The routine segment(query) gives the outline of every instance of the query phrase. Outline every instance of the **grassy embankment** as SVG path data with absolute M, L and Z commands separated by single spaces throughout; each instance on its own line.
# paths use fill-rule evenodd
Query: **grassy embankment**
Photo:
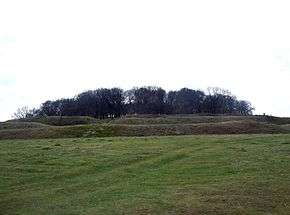
M 258 116 L 218 116 L 175 115 L 171 116 L 159 116 L 155 117 L 141 116 L 125 117 L 112 120 L 99 120 L 88 117 L 49 117 L 29 119 L 0 123 L 0 139 L 30 139 L 53 138 L 84 137 L 102 137 L 125 136 L 179 135 L 202 134 L 239 134 L 278 133 L 289 133 L 290 118 L 285 118 Z M 14 125 L 7 126 L 9 123 Z

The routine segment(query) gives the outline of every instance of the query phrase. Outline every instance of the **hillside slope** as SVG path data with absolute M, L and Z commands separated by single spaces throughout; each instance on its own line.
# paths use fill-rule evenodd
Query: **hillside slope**
M 208 123 L 217 123 L 233 121 L 245 121 L 250 120 L 280 125 L 286 124 L 290 124 L 290 118 L 282 117 L 265 116 L 261 115 L 245 116 L 231 116 L 225 115 L 207 116 L 193 115 L 189 114 L 187 115 L 147 115 L 127 116 L 112 120 L 110 123 L 115 124 L 132 124 L 136 125 L 153 124 L 185 124 Z
M 7 122 L 34 122 L 39 123 L 56 126 L 76 125 L 85 124 L 93 124 L 101 121 L 99 120 L 91 117 L 85 116 L 48 116 L 44 117 L 41 117 L 27 118 L 15 120 L 11 120 Z
M 289 131 L 281 127 L 282 126 L 272 124 L 256 122 L 251 120 L 245 121 L 233 121 L 218 123 L 209 123 L 187 124 L 158 124 L 148 125 L 104 124 L 81 125 L 69 126 L 52 126 L 40 128 L 19 129 L 7 130 L 0 130 L 0 139 L 31 139 L 54 138 L 84 137 L 102 137 L 125 136 L 154 136 L 177 135 L 207 134 L 248 134 L 271 133 L 286 133 Z
M 0 139 L 27 139 L 56 138 L 79 137 L 102 137 L 125 136 L 154 136 L 177 135 L 208 134 L 247 134 L 270 133 L 286 133 L 290 132 L 289 126 L 290 122 L 290 118 L 283 118 L 268 116 L 227 116 L 223 115 L 215 116 L 183 115 L 135 115 L 115 119 L 99 120 L 94 118 L 81 116 L 65 117 L 54 117 L 30 118 L 5 122 L 0 124 Z
M 16 120 L 12 120 L 6 121 L 15 123 L 20 122 L 32 122 L 50 125 L 57 126 L 77 125 L 90 124 L 102 124 L 106 123 L 113 124 L 139 125 L 169 124 L 186 124 L 209 123 L 217 123 L 233 121 L 245 121 L 250 120 L 280 125 L 290 124 L 290 118 L 284 117 L 265 116 L 261 115 L 243 116 L 216 115 L 210 116 L 204 115 L 184 114 L 186 115 L 130 115 L 124 116 L 120 118 L 100 120 L 95 118 L 84 116 L 50 116 L 42 117 L 28 118 Z
M 0 130 L 13 129 L 23 129 L 32 128 L 36 128 L 49 127 L 47 126 L 49 125 L 35 122 L 29 122 L 13 121 L 10 121 L 6 122 L 0 122 Z

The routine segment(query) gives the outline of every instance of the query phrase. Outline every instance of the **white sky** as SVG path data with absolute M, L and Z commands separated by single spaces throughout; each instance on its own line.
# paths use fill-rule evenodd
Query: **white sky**
M 25 0 L 0 0 L 0 121 L 9 119 L 19 106 L 37 107 L 46 100 L 72 96 L 84 90 L 106 87 L 120 87 L 126 89 L 136 86 L 157 85 L 167 90 L 185 87 L 204 89 L 210 86 L 217 86 L 228 89 L 239 98 L 251 101 L 256 108 L 256 112 L 282 116 L 290 116 L 290 25 L 290 2 L 277 0 L 188 0 L 141 0 L 115 0 L 92 1 L 86 0 Z

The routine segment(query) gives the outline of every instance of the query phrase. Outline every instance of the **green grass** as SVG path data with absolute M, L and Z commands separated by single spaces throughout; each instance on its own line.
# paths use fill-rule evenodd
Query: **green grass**
M 165 124 L 186 124 L 209 123 L 217 123 L 233 121 L 246 121 L 250 120 L 254 121 L 280 125 L 285 124 L 290 124 L 290 118 L 286 117 L 278 117 L 258 115 L 244 116 L 219 115 L 210 116 L 206 116 L 190 114 L 186 114 L 182 115 L 135 115 L 137 116 L 131 115 L 122 117 L 110 121 L 110 123 L 115 124 L 128 124 L 132 125 Z
M 19 122 L 12 121 L 8 122 L 0 122 L 0 130 L 15 129 L 19 129 L 36 128 L 40 128 L 47 127 L 48 125 L 40 123 L 34 122 Z
M 27 118 L 15 120 L 11 120 L 7 122 L 34 122 L 39 123 L 56 126 L 76 125 L 87 124 L 91 124 L 98 123 L 101 121 L 92 117 L 84 116 L 47 116 L 45 117 L 41 117 Z
M 0 130 L 0 139 L 32 139 L 55 138 L 91 137 L 103 137 L 126 136 L 151 136 L 180 135 L 203 134 L 248 134 L 269 133 L 267 134 L 276 133 L 289 133 L 289 129 L 281 127 L 282 126 L 267 123 L 263 123 L 250 120 L 245 120 L 241 121 L 232 121 L 217 123 L 208 123 L 186 124 L 167 124 L 139 125 L 117 124 L 95 124 L 85 125 L 63 126 L 49 126 L 40 128 Z
M 132 117 L 134 116 L 128 117 L 123 117 L 112 120 L 110 123 L 115 124 L 126 124 L 137 125 L 158 124 L 186 124 L 207 123 L 216 123 L 232 121 L 239 121 L 253 119 L 257 119 L 253 116 L 203 116 L 193 115 L 187 114 L 189 115 L 164 115 L 152 117 L 140 116 Z
M 42 117 L 28 118 L 16 120 L 7 121 L 13 123 L 21 122 L 32 123 L 40 123 L 55 126 L 81 125 L 88 124 L 101 124 L 108 123 L 112 124 L 133 125 L 148 125 L 171 124 L 187 124 L 210 123 L 219 123 L 233 121 L 246 121 L 253 120 L 251 121 L 261 122 L 280 125 L 290 124 L 290 118 L 284 117 L 262 116 L 255 115 L 251 116 L 233 116 L 223 115 L 207 116 L 203 116 L 191 114 L 186 114 L 182 115 L 129 115 L 114 119 L 99 120 L 91 117 L 83 116 L 52 116 Z
M 106 138 L 87 138 L 32 140 L 0 140 L 0 214 L 130 214 L 290 214 L 290 135 L 286 134 L 274 135 L 183 136 L 124 138 L 126 137 Z
M 190 114 L 186 115 L 130 115 L 115 119 L 100 120 L 90 117 L 83 116 L 61 117 L 57 116 L 33 118 L 29 118 L 4 122 L 0 124 L 0 139 L 32 139 L 55 138 L 93 137 L 133 136 L 151 136 L 182 135 L 205 134 L 256 134 L 263 133 L 267 134 L 280 133 L 290 133 L 289 124 L 290 126 L 290 118 L 284 118 L 268 116 L 229 116 L 225 115 L 209 116 L 202 116 Z

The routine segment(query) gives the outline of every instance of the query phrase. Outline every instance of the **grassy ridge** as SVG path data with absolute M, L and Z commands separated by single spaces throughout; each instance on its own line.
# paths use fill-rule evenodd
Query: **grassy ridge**
M 91 124 L 100 122 L 101 121 L 92 117 L 84 116 L 48 116 L 46 117 L 41 117 L 27 118 L 16 120 L 11 120 L 11 122 L 33 122 L 45 124 L 55 126 L 77 125 L 84 124 Z
M 286 124 L 290 124 L 290 118 L 283 117 L 263 116 L 256 116 L 258 115 L 250 116 L 229 116 L 225 115 L 209 116 L 189 115 L 162 115 L 161 116 L 157 115 L 149 115 L 147 118 L 146 115 L 124 117 L 110 121 L 110 123 L 115 124 L 129 124 L 133 125 L 162 124 L 185 124 L 208 123 L 217 123 L 233 121 L 245 121 L 250 120 L 280 125 Z
M 0 214 L 7 214 L 154 214 L 283 214 L 290 214 L 290 135 L 228 135 L 226 136 L 191 136 L 128 138 L 93 138 L 42 140 L 0 140 Z
M 208 116 L 204 116 L 188 114 L 186 115 L 130 115 L 119 118 L 113 119 L 99 120 L 91 117 L 83 116 L 52 116 L 44 117 L 28 118 L 17 120 L 7 121 L 12 123 L 23 122 L 30 123 L 28 122 L 38 123 L 55 126 L 77 125 L 86 124 L 101 124 L 105 123 L 116 124 L 141 125 L 166 124 L 186 124 L 209 123 L 217 123 L 233 121 L 245 121 L 250 120 L 280 125 L 290 124 L 290 118 L 283 117 L 263 116 L 230 116 L 224 115 Z
M 149 125 L 103 124 L 84 125 L 66 126 L 58 126 L 39 128 L 24 129 L 4 130 L 0 130 L 0 139 L 31 139 L 54 138 L 90 137 L 102 137 L 125 136 L 153 136 L 176 135 L 206 134 L 247 134 L 270 133 L 288 133 L 289 131 L 277 125 L 256 122 L 249 120 L 247 121 L 232 121 L 220 123 L 210 123 L 188 124 L 169 124 Z
M 110 121 L 110 123 L 115 124 L 128 124 L 133 125 L 164 124 L 187 124 L 206 123 L 215 123 L 233 121 L 240 121 L 248 119 L 248 117 L 234 116 L 205 116 L 187 115 L 183 115 L 179 116 L 175 115 L 173 116 L 149 117 L 124 117 Z
M 8 122 L 0 122 L 0 130 L 9 129 L 18 129 L 35 128 L 39 128 L 48 127 L 48 125 L 40 123 L 34 122 L 19 122 L 12 121 Z
M 187 115 L 164 115 L 162 116 L 156 115 L 154 116 L 131 116 L 108 120 L 99 120 L 89 117 L 77 116 L 79 117 L 53 117 L 31 118 L 19 120 L 14 120 L 3 123 L 0 123 L 0 139 L 30 139 L 53 138 L 86 137 L 101 137 L 124 136 L 147 136 L 180 135 L 203 134 L 246 134 L 269 133 L 290 133 L 290 118 L 284 118 L 265 116 L 209 116 Z

